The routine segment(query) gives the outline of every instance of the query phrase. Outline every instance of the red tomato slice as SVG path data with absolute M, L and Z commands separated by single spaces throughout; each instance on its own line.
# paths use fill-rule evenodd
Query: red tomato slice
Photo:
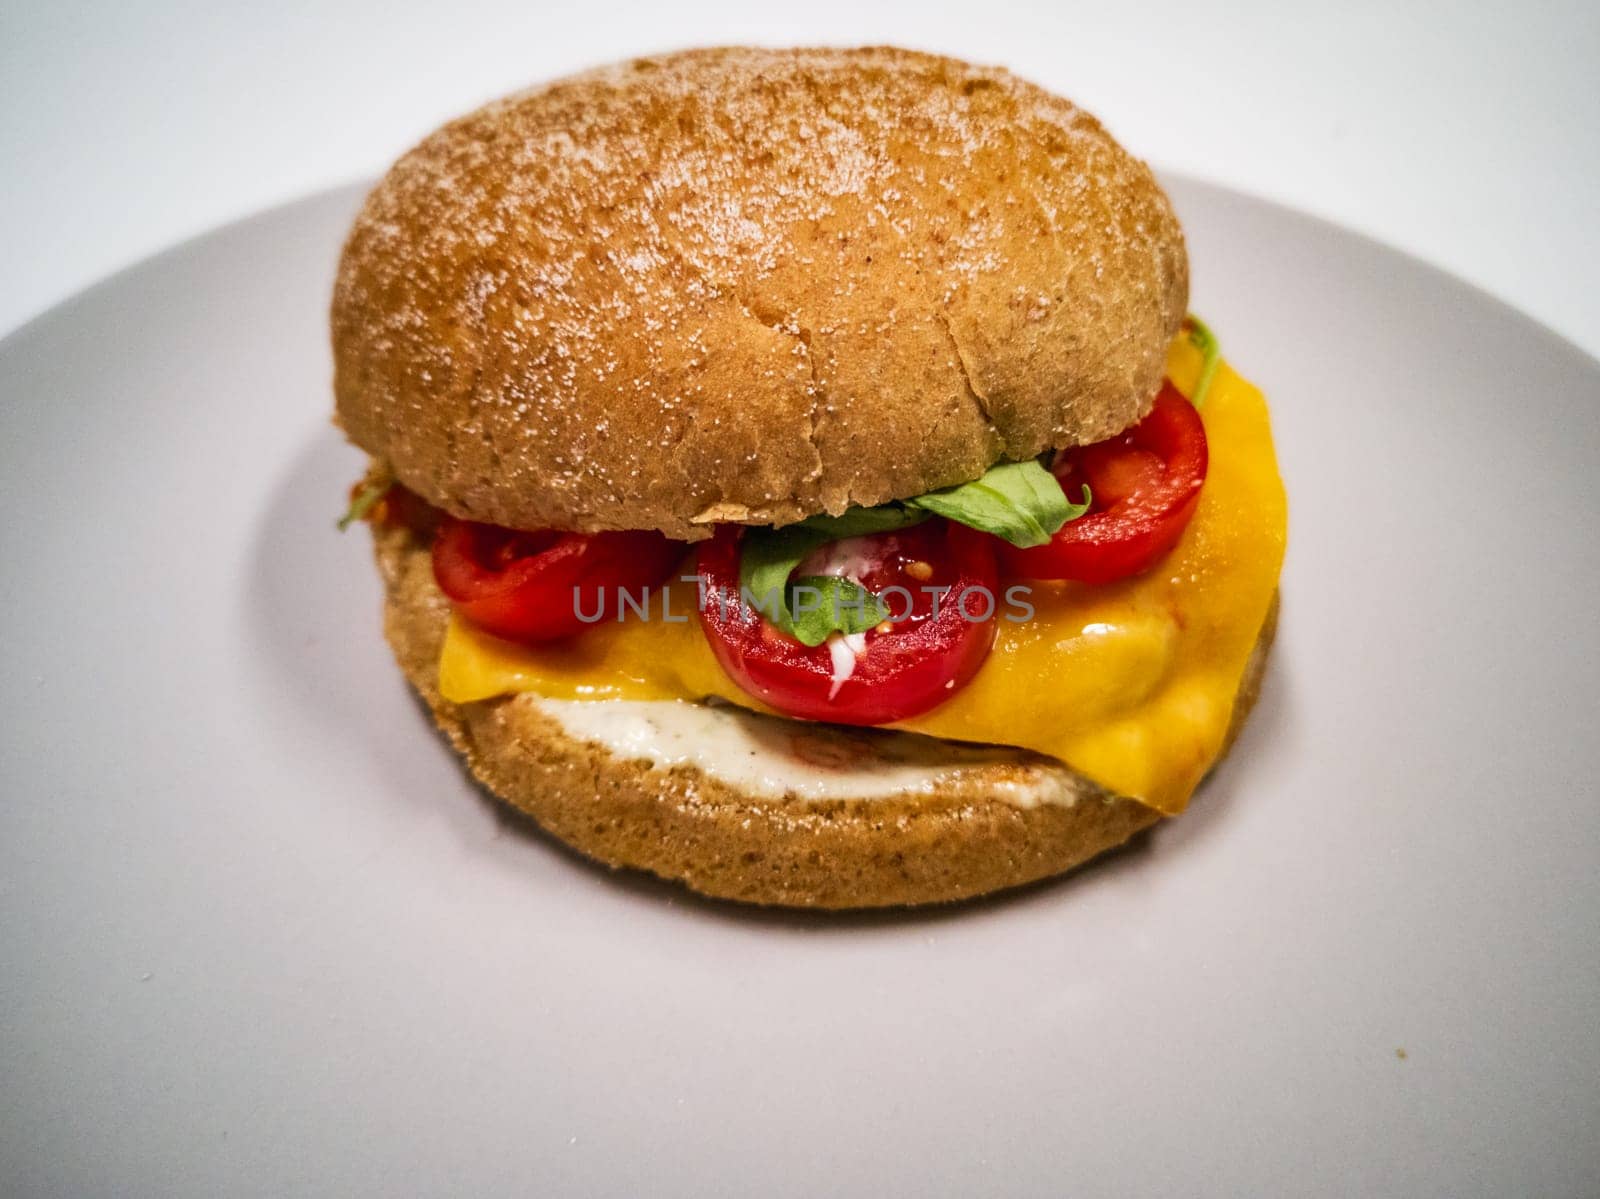
M 1063 526 L 1046 545 L 1023 549 L 1000 543 L 1003 564 L 1011 574 L 1034 579 L 1071 579 L 1100 585 L 1142 572 L 1173 547 L 1192 515 L 1207 473 L 1208 449 L 1204 425 L 1194 407 L 1166 381 L 1150 413 L 1139 424 L 1110 440 L 1060 452 L 1051 468 L 1070 498 L 1080 497 L 1083 485 L 1090 487 L 1092 503 L 1089 513 Z
M 616 617 L 620 588 L 642 603 L 644 592 L 662 582 L 685 553 L 683 545 L 655 532 L 609 532 L 582 534 L 547 530 L 528 532 L 445 517 L 433 545 L 432 560 L 436 582 L 464 617 L 497 637 L 526 642 L 541 642 L 569 635 L 599 621 Z
M 998 595 L 996 564 L 988 536 L 935 517 L 912 527 L 841 542 L 831 560 L 849 562 L 849 576 L 882 599 L 896 619 L 890 628 L 870 630 L 848 676 L 840 680 L 829 645 L 808 647 L 775 628 L 739 598 L 741 530 L 726 526 L 700 552 L 698 569 L 702 585 L 701 624 L 719 662 L 738 687 L 791 717 L 868 726 L 908 718 L 938 705 L 973 676 L 992 647 Z M 810 563 L 795 573 L 813 573 Z

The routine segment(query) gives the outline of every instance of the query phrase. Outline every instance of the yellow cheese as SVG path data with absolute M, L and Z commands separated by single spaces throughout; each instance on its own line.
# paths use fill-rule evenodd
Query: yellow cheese
M 1180 811 L 1221 750 L 1240 680 L 1275 593 L 1285 545 L 1286 502 L 1276 463 L 1266 405 L 1260 392 L 1223 364 L 1201 411 L 1209 442 L 1208 476 L 1193 518 L 1172 554 L 1143 575 L 1113 585 L 1031 582 L 1034 619 L 1016 622 L 998 618 L 994 649 L 974 679 L 933 711 L 893 726 L 950 739 L 1023 747 L 1051 756 L 1109 788 L 1170 814 Z M 456 618 L 447 633 L 440 666 L 440 693 L 453 702 L 471 702 L 524 691 L 559 699 L 699 699 L 714 696 L 748 708 L 767 711 L 723 674 L 698 626 L 695 583 L 681 580 L 657 594 L 651 616 L 598 625 L 561 644 L 529 648 L 494 639 Z M 1169 376 L 1186 394 L 1199 375 L 1200 355 L 1181 337 L 1169 353 Z

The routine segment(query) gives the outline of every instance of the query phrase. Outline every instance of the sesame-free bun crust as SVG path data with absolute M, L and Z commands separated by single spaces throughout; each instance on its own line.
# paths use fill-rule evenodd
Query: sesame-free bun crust
M 459 705 L 444 701 L 437 689 L 438 662 L 450 608 L 434 583 L 428 549 L 406 529 L 376 529 L 377 557 L 386 588 L 385 634 L 408 680 L 474 775 L 498 798 L 520 810 L 556 837 L 601 863 L 653 872 L 709 896 L 766 905 L 836 909 L 928 904 L 972 897 L 1056 875 L 1113 848 L 1161 818 L 1153 809 L 1110 793 L 1053 760 L 1017 749 L 961 770 L 932 790 L 877 798 L 821 800 L 751 793 L 691 766 L 659 767 L 644 759 L 624 759 L 598 744 L 573 736 L 529 694 Z M 1228 738 L 1230 744 L 1254 703 L 1276 620 L 1275 601 L 1241 683 Z M 1001 797 L 1021 786 L 1054 793 L 1058 801 L 1023 807 Z M 861 753 L 862 732 L 840 732 L 854 754 Z M 827 738 L 829 726 L 804 726 Z
M 623 63 L 502 99 L 445 126 L 403 157 L 365 200 L 341 259 L 331 312 L 338 416 L 349 436 L 427 500 L 460 516 L 521 528 L 655 528 L 684 539 L 706 535 L 712 522 L 777 523 L 910 496 L 973 478 L 998 460 L 1107 438 L 1147 410 L 1187 303 L 1187 260 L 1178 222 L 1151 173 L 1074 104 L 1000 70 L 893 48 L 851 50 L 709 49 Z

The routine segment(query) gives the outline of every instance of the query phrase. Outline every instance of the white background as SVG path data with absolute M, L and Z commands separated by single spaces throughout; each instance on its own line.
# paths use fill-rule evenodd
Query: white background
M 1375 235 L 1483 286 L 1598 355 L 1600 348 L 1600 6 L 1592 0 L 1432 4 L 1121 3 L 771 3 L 628 4 L 604 0 L 547 5 L 524 0 L 346 0 L 336 3 L 3 3 L 0 13 L 0 332 L 15 326 L 109 272 L 204 229 L 319 188 L 372 174 L 440 121 L 503 91 L 599 61 L 689 44 L 895 42 L 1008 65 L 1095 110 L 1134 151 L 1162 168 L 1181 170 L 1281 200 Z

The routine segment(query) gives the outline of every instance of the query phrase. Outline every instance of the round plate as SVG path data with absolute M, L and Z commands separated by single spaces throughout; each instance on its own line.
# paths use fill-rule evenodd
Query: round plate
M 329 193 L 229 227 L 121 274 L 0 342 L 3 637 L 0 641 L 0 1190 L 61 1194 L 506 1193 L 1573 1194 L 1600 1189 L 1600 736 L 1595 594 L 1600 593 L 1600 365 L 1496 302 L 1418 263 L 1330 226 L 1212 187 L 1174 179 L 1194 258 L 1195 305 L 1272 401 L 1292 520 L 1279 643 L 1255 719 L 1187 816 L 1069 879 L 946 911 L 844 918 L 767 913 L 698 901 L 672 886 L 595 868 L 498 813 L 431 730 L 382 644 L 367 535 L 332 528 L 361 462 L 331 427 L 326 315 L 333 263 L 359 193 Z

